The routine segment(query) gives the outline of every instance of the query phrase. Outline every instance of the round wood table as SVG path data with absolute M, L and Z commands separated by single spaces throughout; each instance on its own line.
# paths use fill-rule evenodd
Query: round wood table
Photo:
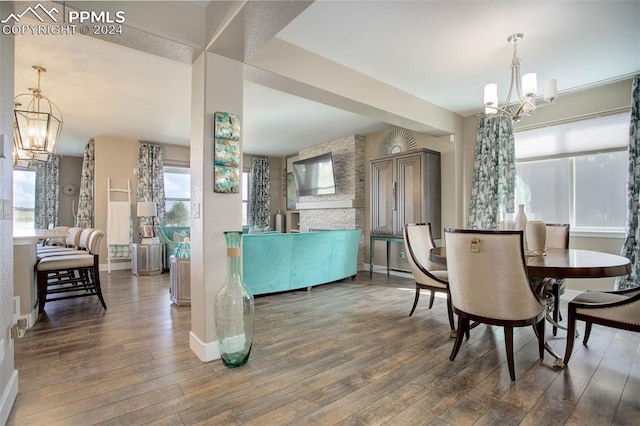
M 628 275 L 631 270 L 630 260 L 622 256 L 607 253 L 575 249 L 548 248 L 546 256 L 526 256 L 527 270 L 530 278 L 598 278 Z M 446 247 L 438 247 L 431 250 L 430 260 L 435 263 L 446 266 Z

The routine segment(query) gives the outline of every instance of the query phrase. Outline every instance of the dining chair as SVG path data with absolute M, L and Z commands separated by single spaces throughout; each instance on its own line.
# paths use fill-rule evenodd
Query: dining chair
M 546 224 L 546 248 L 562 248 L 567 249 L 569 248 L 570 226 L 569 224 Z M 565 285 L 565 279 L 556 279 L 550 278 L 545 281 L 545 292 L 551 292 L 553 299 L 553 304 L 552 315 L 553 321 L 557 324 L 562 318 L 560 311 L 560 295 L 564 293 Z M 552 330 L 553 335 L 557 336 L 557 329 L 556 325 L 553 325 Z
M 61 255 L 48 256 L 40 259 L 36 265 L 37 277 L 38 309 L 38 320 L 43 315 L 46 302 L 80 297 L 97 296 L 104 309 L 107 309 L 102 293 L 99 272 L 99 251 L 104 235 L 104 231 L 96 230 L 91 233 L 87 246 L 87 251 L 79 250 L 71 251 Z
M 413 314 L 417 306 L 420 296 L 421 289 L 428 290 L 430 294 L 429 309 L 431 309 L 434 303 L 435 293 L 439 292 L 447 295 L 447 310 L 450 327 L 452 331 L 450 337 L 455 337 L 455 327 L 451 302 L 451 298 L 449 294 L 448 275 L 445 268 L 430 261 L 429 258 L 431 249 L 435 247 L 435 244 L 432 235 L 430 223 L 419 223 L 415 224 L 406 224 L 404 228 L 404 239 L 405 249 L 407 253 L 407 259 L 414 277 L 416 290 L 413 305 L 411 310 L 409 316 Z
M 568 320 L 567 343 L 563 364 L 567 365 L 572 354 L 574 344 L 577 319 L 585 322 L 585 331 L 582 344 L 586 346 L 591 332 L 592 324 L 598 324 L 620 329 L 640 332 L 640 288 L 636 288 L 605 292 L 597 291 L 589 291 L 582 293 L 571 300 L 568 304 Z
M 461 346 L 464 335 L 469 336 L 470 321 L 503 327 L 504 332 L 508 366 L 511 380 L 516 381 L 513 347 L 513 328 L 532 325 L 538 339 L 539 358 L 543 360 L 545 344 L 545 315 L 546 307 L 536 296 L 529 282 L 524 256 L 522 231 L 482 231 L 445 228 L 445 244 L 447 248 L 447 262 L 449 289 L 454 312 L 458 315 L 458 325 L 455 342 L 449 360 L 454 360 Z

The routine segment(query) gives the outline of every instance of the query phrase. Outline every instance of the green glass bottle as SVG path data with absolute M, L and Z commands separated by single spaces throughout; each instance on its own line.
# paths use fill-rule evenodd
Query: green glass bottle
M 244 365 L 248 360 L 251 350 L 254 330 L 255 308 L 253 295 L 245 285 L 242 279 L 240 265 L 242 231 L 224 232 L 227 246 L 227 276 L 223 286 L 216 296 L 215 303 L 215 322 L 219 348 L 222 360 L 225 365 L 232 368 Z

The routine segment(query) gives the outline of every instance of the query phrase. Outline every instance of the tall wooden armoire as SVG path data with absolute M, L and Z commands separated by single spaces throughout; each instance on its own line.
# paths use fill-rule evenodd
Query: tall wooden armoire
M 371 234 L 375 236 L 390 236 L 402 238 L 404 225 L 408 223 L 431 223 L 433 238 L 441 238 L 441 190 L 440 153 L 426 149 L 417 149 L 375 159 L 371 161 Z

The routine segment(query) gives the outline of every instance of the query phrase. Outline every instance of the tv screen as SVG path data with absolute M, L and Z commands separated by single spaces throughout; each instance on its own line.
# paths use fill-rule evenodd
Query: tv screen
M 293 162 L 293 171 L 297 195 L 299 196 L 320 195 L 335 194 L 336 192 L 332 158 L 331 152 L 321 155 Z

